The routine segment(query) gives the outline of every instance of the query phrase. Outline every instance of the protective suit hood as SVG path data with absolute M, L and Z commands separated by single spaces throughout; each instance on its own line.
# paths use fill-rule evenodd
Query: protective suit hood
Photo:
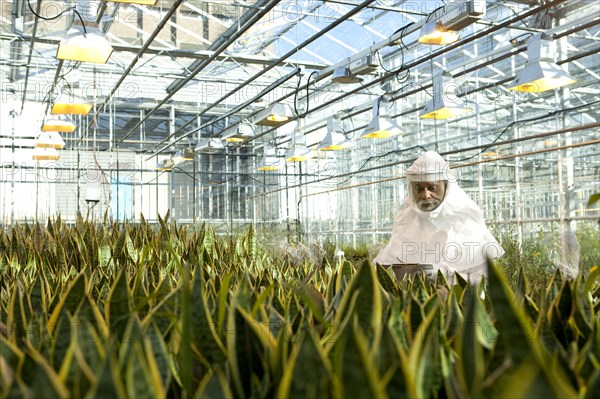
M 407 169 L 406 175 L 408 182 L 427 182 L 446 181 L 446 191 L 442 202 L 434 211 L 426 212 L 419 210 L 411 190 L 396 215 L 390 241 L 379 253 L 374 262 L 386 265 L 404 263 L 430 263 L 449 276 L 451 281 L 455 271 L 473 283 L 478 282 L 487 271 L 487 259 L 501 256 L 504 252 L 485 224 L 482 211 L 458 185 L 456 180 L 450 172 L 448 163 L 436 152 L 426 152 L 419 157 L 412 166 Z
M 435 151 L 427 151 L 417 158 L 417 160 L 406 170 L 406 177 L 408 181 L 415 182 L 456 181 L 450 170 L 449 164 Z

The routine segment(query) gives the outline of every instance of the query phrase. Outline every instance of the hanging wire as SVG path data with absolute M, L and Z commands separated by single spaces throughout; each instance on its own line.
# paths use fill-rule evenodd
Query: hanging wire
M 474 155 L 453 161 L 456 162 L 463 162 L 474 158 L 485 152 L 495 145 L 496 142 L 511 128 L 516 125 L 535 121 L 545 119 L 552 116 L 558 115 L 562 113 L 568 113 L 575 110 L 588 107 L 598 103 L 600 103 L 600 99 L 591 103 L 585 104 L 570 108 L 566 109 L 558 110 L 553 111 L 546 114 L 531 118 L 519 120 L 514 121 L 507 125 L 494 139 L 489 145 L 487 145 Z
M 400 56 L 401 60 L 400 65 L 396 70 L 389 70 L 384 67 L 380 51 L 381 50 L 377 50 L 376 53 L 380 65 L 384 71 L 388 73 L 393 74 L 397 82 L 400 83 L 407 81 L 410 76 L 410 70 L 405 68 L 405 56 L 403 46 L 407 51 L 409 50 L 406 44 L 404 43 L 403 38 L 407 28 L 414 24 L 414 22 L 412 22 L 395 31 L 392 36 L 400 32 L 402 32 L 399 39 L 400 41 L 399 50 L 400 48 Z M 406 71 L 405 75 L 400 79 L 400 73 L 404 70 Z
M 527 41 L 530 37 L 534 35 L 532 32 L 527 32 L 510 39 L 510 43 L 515 46 Z M 521 41 L 522 40 L 518 40 L 522 38 L 525 38 Z
M 418 86 L 422 90 L 428 95 L 431 97 L 433 97 L 433 95 L 427 91 L 427 89 L 422 85 L 416 82 L 412 82 L 408 83 L 396 90 L 386 94 L 389 96 L 394 96 L 399 93 L 401 92 L 407 87 L 414 85 Z
M 72 72 L 81 65 L 81 62 L 79 61 L 75 61 L 77 62 L 73 62 L 68 71 L 59 76 L 59 78 L 65 78 L 68 74 Z
M 309 93 L 310 81 L 312 77 L 318 75 L 318 71 L 313 71 L 308 77 L 306 85 L 306 108 L 304 113 L 300 113 L 298 109 L 298 97 L 299 89 L 301 84 L 302 76 L 299 70 L 298 74 L 298 78 L 296 90 L 294 94 L 294 109 L 296 113 L 298 118 L 303 118 L 307 116 L 310 111 L 310 100 Z
M 537 117 L 515 121 L 512 122 L 502 130 L 492 142 L 474 155 L 460 159 L 455 160 L 452 162 L 463 162 L 476 157 L 488 150 L 512 127 L 517 124 L 532 122 L 550 117 L 557 114 L 566 113 L 579 109 L 588 107 L 600 103 L 600 99 L 591 103 L 585 104 L 567 109 L 557 110 Z M 418 145 L 399 150 L 395 150 L 379 155 L 373 155 L 364 161 L 360 168 L 348 175 L 350 176 L 337 184 L 343 184 L 350 180 L 366 166 L 372 160 L 386 157 L 393 154 L 398 155 L 418 148 L 425 152 L 426 150 L 423 146 Z
M 430 13 L 429 14 L 426 18 L 425 23 L 429 22 L 430 19 L 433 14 L 440 10 L 444 8 L 445 6 L 445 1 L 443 5 L 435 9 Z
M 383 154 L 379 155 L 374 155 L 366 159 L 362 165 L 356 170 L 350 174 L 348 178 L 336 184 L 343 184 L 352 179 L 354 176 L 356 174 L 366 167 L 366 166 L 370 161 L 386 157 L 393 154 L 400 155 L 406 152 L 411 151 L 417 149 L 421 149 L 422 151 L 426 151 L 426 149 L 420 145 L 413 146 L 398 150 L 393 150 Z
M 63 15 L 64 14 L 70 11 L 74 11 L 72 12 L 77 15 L 83 27 L 84 33 L 85 34 L 87 34 L 87 30 L 83 19 L 79 12 L 77 11 L 76 7 L 72 7 L 68 8 L 56 15 L 51 17 L 45 17 L 37 13 L 36 13 L 31 4 L 30 0 L 27 0 L 27 3 L 30 10 L 36 17 L 42 19 L 42 20 L 51 21 L 57 19 Z

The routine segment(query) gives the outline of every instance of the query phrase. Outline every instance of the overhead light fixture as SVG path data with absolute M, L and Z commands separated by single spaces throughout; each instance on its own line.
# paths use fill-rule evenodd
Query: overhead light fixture
M 81 97 L 74 94 L 72 90 L 79 86 L 70 87 L 64 86 L 59 97 L 53 102 L 51 109 L 51 114 L 68 114 L 87 115 L 91 110 L 93 105 L 85 100 Z
M 58 151 L 54 148 L 44 148 L 36 147 L 38 148 L 34 148 L 32 159 L 37 161 L 44 160 L 58 160 L 60 156 Z
M 158 0 L 108 0 L 111 2 L 121 3 L 136 4 L 150 6 L 154 6 L 157 4 Z
M 254 128 L 251 124 L 246 122 L 242 122 L 225 130 L 222 134 L 222 139 L 228 142 L 233 143 L 237 143 L 246 141 L 254 137 L 255 133 Z
M 389 101 L 382 96 L 381 95 L 374 103 L 372 110 L 372 119 L 365 131 L 359 138 L 387 138 L 401 134 L 402 132 L 399 126 L 389 114 Z
M 532 36 L 527 43 L 527 53 L 528 59 L 526 65 L 517 75 L 513 82 L 511 82 L 509 89 L 518 91 L 538 93 L 543 92 L 564 86 L 576 82 L 575 79 L 561 68 L 554 61 L 554 53 L 552 49 L 552 40 L 543 34 L 539 33 Z
M 46 148 L 63 149 L 65 145 L 64 141 L 58 132 L 53 131 L 51 132 L 43 132 L 39 135 L 34 144 L 34 147 L 39 148 Z
M 437 22 L 427 22 L 421 27 L 420 34 L 418 40 L 419 43 L 433 45 L 444 45 L 456 42 L 459 38 L 459 36 L 456 32 L 449 30 L 445 29 L 441 23 Z
M 535 151 L 539 151 L 544 149 L 553 148 L 559 145 L 559 141 L 556 140 L 551 138 L 547 138 L 547 139 L 536 141 L 536 142 L 533 147 L 534 152 Z
M 75 132 L 76 126 L 70 117 L 66 115 L 53 115 L 46 118 L 42 126 L 42 131 L 46 132 L 51 131 L 67 133 Z
M 292 141 L 291 146 L 287 152 L 285 156 L 285 160 L 289 162 L 301 162 L 313 158 L 317 155 L 316 152 L 309 149 L 306 145 L 305 137 L 301 130 L 302 123 L 298 123 L 298 125 L 292 136 Z
M 57 59 L 104 64 L 108 61 L 113 51 L 112 47 L 103 31 L 99 29 L 97 24 L 88 21 L 86 25 L 82 25 L 78 20 L 75 20 L 65 36 L 59 44 L 56 56 Z
M 194 151 L 199 152 L 205 154 L 213 154 L 219 152 L 225 148 L 220 138 L 200 138 L 196 147 Z
M 463 102 L 458 98 L 455 92 L 456 86 L 450 74 L 445 70 L 434 75 L 433 82 L 433 99 L 428 102 L 419 115 L 420 118 L 441 120 L 446 119 L 470 112 L 472 112 L 472 109 L 464 106 Z
M 257 114 L 253 120 L 253 124 L 267 126 L 278 127 L 288 122 L 294 118 L 291 108 L 287 104 L 279 103 L 274 103 L 262 111 Z
M 337 116 L 333 116 L 328 119 L 327 124 L 327 133 L 324 139 L 319 143 L 318 148 L 319 150 L 328 151 L 341 150 L 349 148 L 353 146 L 352 142 L 346 138 L 342 128 L 342 122 Z
M 420 43 L 432 45 L 444 45 L 456 42 L 459 38 L 458 31 L 480 20 L 485 16 L 486 10 L 486 1 L 480 0 L 457 0 L 437 9 L 428 16 L 424 24 L 422 25 L 418 41 Z
M 494 151 L 487 151 L 483 153 L 482 156 L 483 159 L 494 159 L 498 157 L 499 155 L 499 153 Z
M 276 149 L 269 146 L 269 145 L 265 144 L 264 149 L 264 154 L 263 158 L 259 164 L 256 170 L 265 171 L 271 171 L 280 169 L 282 165 L 282 159 L 276 156 Z
M 186 149 L 176 151 L 176 152 L 172 159 L 175 165 L 179 164 L 183 162 L 190 161 L 195 159 L 195 151 L 190 148 L 184 148 Z
M 175 165 L 174 161 L 171 159 L 165 159 L 157 163 L 154 169 L 158 171 L 168 171 L 172 170 Z
M 360 77 L 355 75 L 351 72 L 349 68 L 335 68 L 333 72 L 332 78 L 332 82 L 343 84 L 361 83 L 364 80 Z
M 351 63 L 349 66 L 350 73 L 353 75 L 359 75 L 370 74 L 378 71 L 380 66 L 378 62 L 377 62 L 372 54 L 368 54 Z

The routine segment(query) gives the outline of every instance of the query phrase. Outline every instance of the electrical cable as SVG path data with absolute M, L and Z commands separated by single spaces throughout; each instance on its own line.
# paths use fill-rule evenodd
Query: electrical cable
M 59 76 L 59 78 L 65 78 L 69 73 L 73 72 L 76 68 L 80 66 L 82 62 L 80 61 L 77 61 L 73 62 L 71 67 L 70 67 L 68 71 Z
M 405 68 L 404 64 L 405 62 L 405 58 L 403 46 L 408 50 L 408 48 L 403 41 L 404 31 L 409 27 L 415 23 L 411 22 L 395 31 L 393 34 L 394 35 L 400 32 L 402 32 L 399 37 L 400 43 L 399 47 L 401 60 L 400 65 L 395 71 L 389 70 L 383 65 L 383 61 L 380 52 L 380 48 L 375 52 L 377 56 L 380 65 L 385 72 L 390 74 L 394 74 L 395 79 L 399 84 L 404 82 L 409 79 L 410 74 L 410 70 Z M 399 75 L 402 70 L 406 70 L 406 74 L 403 78 L 399 78 Z
M 310 102 L 309 93 L 310 81 L 312 77 L 318 75 L 318 71 L 314 71 L 309 74 L 306 85 L 306 108 L 305 112 L 301 113 L 298 110 L 297 102 L 298 98 L 299 89 L 301 82 L 302 76 L 299 70 L 298 74 L 298 78 L 296 90 L 294 94 L 294 111 L 296 112 L 298 119 L 306 117 L 310 111 Z
M 51 17 L 45 17 L 35 12 L 31 4 L 30 0 L 27 0 L 27 3 L 30 10 L 36 17 L 42 19 L 42 20 L 51 21 L 57 19 L 67 12 L 72 11 L 78 16 L 83 27 L 84 33 L 85 34 L 87 34 L 87 30 L 83 19 L 79 12 L 77 11 L 76 7 L 71 7 L 66 9 L 55 16 Z
M 488 145 L 475 155 L 461 159 L 453 160 L 453 162 L 463 162 L 479 155 L 491 148 L 504 134 L 509 128 L 516 124 L 536 121 L 542 119 L 544 119 L 563 112 L 569 112 L 590 106 L 600 102 L 598 99 L 597 101 L 590 103 L 566 109 L 558 110 L 536 117 L 512 122 L 502 130 L 498 136 Z M 342 184 L 348 181 L 363 169 L 371 160 L 383 158 L 393 154 L 399 155 L 404 152 L 418 148 L 425 152 L 427 150 L 419 144 L 411 147 L 400 150 L 395 150 L 379 155 L 375 155 L 367 158 L 359 168 L 350 174 L 348 178 L 336 184 Z
M 595 104 L 600 103 L 600 100 L 598 100 L 593 102 L 570 108 L 552 111 L 552 112 L 532 118 L 514 121 L 508 124 L 496 137 L 491 143 L 483 148 L 478 152 L 472 156 L 466 157 L 461 159 L 453 160 L 453 162 L 463 162 L 474 158 L 485 152 L 491 148 L 510 128 L 517 124 L 532 122 L 554 116 L 562 113 L 569 112 L 582 108 L 586 108 L 587 107 Z
M 416 145 L 410 147 L 399 150 L 393 150 L 383 154 L 379 155 L 374 155 L 366 159 L 362 165 L 356 170 L 346 179 L 340 182 L 337 182 L 337 184 L 343 184 L 352 179 L 354 175 L 360 172 L 371 160 L 383 158 L 393 154 L 397 155 L 401 155 L 402 153 L 416 149 L 421 149 L 422 151 L 426 151 L 426 149 L 420 145 Z
M 505 6 L 517 17 L 519 17 L 519 15 L 514 9 L 509 6 Z M 523 20 L 519 21 L 527 28 L 529 28 L 529 27 L 525 21 Z
M 530 32 L 527 32 L 510 39 L 510 43 L 514 46 L 522 44 L 522 43 L 527 41 L 528 38 L 534 35 L 534 34 Z M 522 38 L 526 38 L 521 40 L 518 40 Z

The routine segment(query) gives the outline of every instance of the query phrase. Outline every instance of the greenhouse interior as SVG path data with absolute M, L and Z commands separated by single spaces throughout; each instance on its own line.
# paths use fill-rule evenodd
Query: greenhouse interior
M 600 385 L 600 3 L 589 0 L 0 0 L 0 397 L 196 397 L 594 397 Z M 435 266 L 432 278 L 417 260 L 417 271 L 403 278 L 384 260 L 401 233 L 419 240 L 421 226 L 398 224 L 414 194 L 413 169 L 424 154 L 439 154 L 451 179 L 478 218 L 481 235 L 501 248 L 476 281 L 456 271 L 456 279 Z M 469 223 L 452 222 L 449 231 L 468 230 Z M 467 218 L 457 210 L 455 220 Z

